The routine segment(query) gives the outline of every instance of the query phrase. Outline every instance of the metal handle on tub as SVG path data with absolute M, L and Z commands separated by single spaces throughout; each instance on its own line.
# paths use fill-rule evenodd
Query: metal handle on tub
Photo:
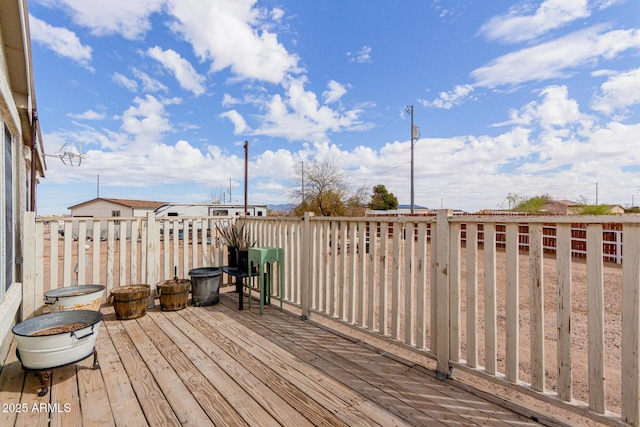
M 76 339 L 81 340 L 90 336 L 94 334 L 94 325 L 91 326 L 91 331 L 87 334 L 80 337 L 79 337 L 74 333 L 77 331 L 72 331 L 71 334 L 72 337 L 73 335 Z
M 50 305 L 56 304 L 55 303 L 59 301 L 58 297 L 55 297 L 55 300 L 50 302 L 49 297 L 45 296 L 45 304 Z

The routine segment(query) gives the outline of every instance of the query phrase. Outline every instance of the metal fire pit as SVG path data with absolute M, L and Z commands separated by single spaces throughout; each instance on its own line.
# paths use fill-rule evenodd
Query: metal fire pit
M 12 330 L 16 337 L 17 345 L 16 353 L 25 371 L 34 371 L 38 376 L 42 386 L 39 396 L 44 396 L 48 391 L 48 381 L 52 369 L 74 364 L 85 359 L 93 354 L 94 358 L 93 369 L 99 368 L 95 343 L 103 316 L 101 312 L 85 310 L 77 310 L 52 313 L 34 317 L 15 325 Z M 86 325 L 71 329 L 75 325 Z M 48 334 L 44 331 L 53 331 Z

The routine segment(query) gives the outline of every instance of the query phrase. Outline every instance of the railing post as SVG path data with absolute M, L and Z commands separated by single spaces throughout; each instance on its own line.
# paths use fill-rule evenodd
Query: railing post
M 310 234 L 310 217 L 314 214 L 307 212 L 304 213 L 303 222 L 302 235 L 300 240 L 301 250 L 301 300 L 302 311 L 301 315 L 303 319 L 307 320 L 310 318 L 309 307 L 309 298 L 311 279 L 310 268 L 311 264 L 310 255 L 311 251 L 309 246 L 312 241 Z
M 448 219 L 452 214 L 452 210 L 445 209 L 437 210 L 436 223 L 436 229 L 435 238 L 437 239 L 436 252 L 436 302 L 437 312 L 436 316 L 437 342 L 437 363 L 436 374 L 439 379 L 449 379 L 451 370 L 449 363 L 450 346 L 449 297 L 449 237 L 450 227 Z
M 148 304 L 148 308 L 152 308 L 155 306 L 156 284 L 158 280 L 159 264 L 159 237 L 158 228 L 156 221 L 155 213 L 151 212 L 147 214 L 147 227 L 146 232 L 147 236 L 146 241 L 146 283 L 150 285 L 150 294 Z M 187 230 L 184 230 L 185 247 L 184 250 L 187 251 L 187 243 L 188 241 Z
M 43 297 L 38 298 L 35 294 L 36 264 L 36 241 L 35 212 L 26 211 L 24 214 L 23 228 L 24 232 L 23 249 L 22 253 L 23 259 L 23 268 L 22 287 L 23 291 L 20 318 L 25 320 L 33 316 L 38 306 L 37 302 Z
M 623 229 L 624 235 L 624 259 L 622 263 L 623 296 L 622 301 L 622 349 L 621 356 L 622 368 L 621 377 L 622 381 L 621 386 L 622 393 L 621 398 L 621 413 L 622 421 L 634 426 L 640 425 L 640 224 L 625 224 Z

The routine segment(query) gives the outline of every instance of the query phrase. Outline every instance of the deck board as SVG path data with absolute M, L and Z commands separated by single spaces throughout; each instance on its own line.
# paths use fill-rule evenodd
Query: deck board
M 34 373 L 23 371 L 12 347 L 0 376 L 0 402 L 26 403 L 28 412 L 0 412 L 0 426 L 65 426 L 124 425 L 261 426 L 423 426 L 468 426 L 481 425 L 514 426 L 538 425 L 528 419 L 437 379 L 425 368 L 351 337 L 268 306 L 260 317 L 257 303 L 249 310 L 237 311 L 237 295 L 223 292 L 220 304 L 209 307 L 192 307 L 176 312 L 162 312 L 155 308 L 139 319 L 121 321 L 116 319 L 112 307 L 103 307 L 104 319 L 96 343 L 101 369 L 92 370 L 93 358 L 88 358 L 72 366 L 53 370 L 50 393 L 40 399 L 37 394 L 40 384 Z M 35 403 L 39 409 L 41 404 L 58 410 L 52 412 L 31 410 Z

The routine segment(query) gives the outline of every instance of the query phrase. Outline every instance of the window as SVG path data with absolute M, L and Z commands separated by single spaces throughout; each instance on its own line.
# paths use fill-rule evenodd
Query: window
M 120 217 L 121 215 L 121 211 L 119 210 L 113 210 L 111 216 L 114 217 Z M 121 221 L 117 220 L 113 223 L 115 223 L 115 225 L 119 225 Z
M 2 158 L 0 163 L 2 170 L 0 177 L 2 184 L 0 191 L 1 199 L 5 201 L 0 208 L 0 234 L 2 237 L 0 240 L 0 258 L 2 261 L 0 264 L 0 276 L 4 282 L 4 291 L 8 290 L 14 280 L 14 231 L 13 174 L 12 135 L 5 124 L 2 140 L 3 141 Z

